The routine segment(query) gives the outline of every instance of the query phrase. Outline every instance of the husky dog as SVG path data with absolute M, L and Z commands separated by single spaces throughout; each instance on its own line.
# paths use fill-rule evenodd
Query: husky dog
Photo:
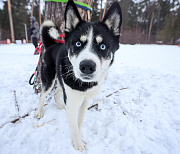
M 114 2 L 101 22 L 87 22 L 81 19 L 80 15 L 73 0 L 69 0 L 66 7 L 65 16 L 65 44 L 56 43 L 55 39 L 58 39 L 59 35 L 55 25 L 52 21 L 45 21 L 42 25 L 41 30 L 42 40 L 46 50 L 44 56 L 42 63 L 41 75 L 42 81 L 42 88 L 40 100 L 36 115 L 38 118 L 42 118 L 44 114 L 44 101 L 47 95 L 52 89 L 54 86 L 55 81 L 57 81 L 57 88 L 54 94 L 58 108 L 62 109 L 66 109 L 67 117 L 70 129 L 74 148 L 81 151 L 85 149 L 85 144 L 82 140 L 82 126 L 84 119 L 85 113 L 88 107 L 89 100 L 98 94 L 104 81 L 107 77 L 108 71 L 113 62 L 115 51 L 119 49 L 120 28 L 122 21 L 122 16 L 121 9 L 118 2 Z M 60 98 L 63 96 L 65 102 L 61 102 Z

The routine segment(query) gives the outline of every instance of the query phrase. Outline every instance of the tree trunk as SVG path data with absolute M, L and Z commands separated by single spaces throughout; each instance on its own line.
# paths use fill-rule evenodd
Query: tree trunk
M 41 26 L 41 0 L 39 0 L 39 26 Z
M 11 9 L 11 4 L 10 0 L 8 0 L 8 9 L 9 17 L 10 25 L 11 35 L 11 39 L 14 44 L 15 41 L 14 33 L 13 22 Z
M 106 0 L 106 2 L 103 13 L 101 20 L 103 20 L 103 18 L 104 18 L 107 7 L 107 4 L 108 0 Z
M 68 3 L 56 2 L 45 2 L 45 20 L 52 20 L 55 24 L 55 25 L 59 27 L 60 31 L 60 33 L 64 33 L 64 27 L 65 25 L 64 20 L 64 16 L 66 5 Z M 89 9 L 88 11 L 80 8 L 78 8 L 78 10 L 80 14 L 82 19 L 87 21 L 91 21 L 91 13 Z M 90 5 L 88 6 L 92 6 L 92 0 L 78 0 L 76 1 L 80 2 Z
M 152 27 L 154 16 L 154 10 L 153 10 L 151 18 L 151 20 L 149 28 L 148 40 L 148 44 L 150 41 L 151 33 Z
M 31 9 L 32 8 L 31 12 L 31 16 L 33 16 L 34 6 L 34 0 L 33 0 L 32 5 Z
M 101 0 L 101 4 L 100 11 L 99 19 L 101 22 L 102 10 L 102 0 Z
M 66 5 L 68 3 L 56 2 L 47 1 L 46 3 L 45 1 L 45 20 L 52 20 L 59 29 L 59 33 L 63 34 L 64 32 L 65 27 L 64 16 Z M 36 79 L 37 81 L 35 85 L 34 84 L 35 92 L 38 93 L 41 91 L 41 65 L 42 65 L 41 63 L 45 50 L 43 46 L 41 53 L 41 59 L 39 63 L 37 73 L 37 77 Z M 78 8 L 78 10 L 80 14 L 82 19 L 87 21 L 91 21 L 91 11 L 89 10 L 85 10 L 81 8 Z M 87 4 L 91 7 L 92 5 L 92 0 L 78 0 L 76 1 L 81 2 Z
M 175 27 L 175 0 L 173 0 L 172 5 L 173 5 L 172 9 L 173 7 L 172 14 L 172 28 L 173 28 L 171 40 L 171 44 L 174 44 L 175 36 L 175 29 L 174 31 Z

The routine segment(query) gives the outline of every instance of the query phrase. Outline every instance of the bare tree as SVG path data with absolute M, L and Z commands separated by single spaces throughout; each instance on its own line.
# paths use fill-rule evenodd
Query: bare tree
M 11 36 L 12 42 L 15 42 L 14 32 L 13 23 L 12 15 L 11 8 L 11 4 L 10 0 L 8 0 L 8 8 L 9 16 L 10 24 Z
M 149 43 L 150 40 L 152 27 L 154 16 L 154 10 L 153 10 L 151 18 L 151 20 L 149 28 L 148 41 Z
M 39 0 L 39 24 L 41 27 L 41 0 Z
M 31 8 L 32 8 L 31 12 L 31 16 L 33 16 L 34 6 L 34 0 L 33 0 Z

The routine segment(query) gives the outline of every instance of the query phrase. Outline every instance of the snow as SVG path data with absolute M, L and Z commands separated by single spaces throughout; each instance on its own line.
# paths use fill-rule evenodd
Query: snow
M 92 100 L 90 105 L 99 103 L 98 108 L 93 108 L 87 111 L 83 128 L 83 140 L 87 143 L 86 150 L 81 153 L 86 154 L 107 154 L 111 153 L 116 154 L 180 154 L 180 59 L 180 50 L 177 46 L 155 45 L 121 45 L 120 50 L 116 51 L 115 62 L 110 70 L 108 78 L 105 83 L 100 94 Z M 29 78 L 34 71 L 39 57 L 33 54 L 34 48 L 32 44 L 22 45 L 15 45 L 1 45 L 0 48 L 0 107 L 0 154 L 23 154 L 27 153 L 40 154 L 44 154 L 51 153 L 56 154 L 60 153 L 65 154 L 80 154 L 81 152 L 74 149 L 71 142 L 70 130 L 67 123 L 65 110 L 58 110 L 54 98 L 47 97 L 45 104 L 45 116 L 39 120 L 35 117 L 35 109 L 37 108 L 40 95 L 36 95 L 32 87 L 28 83 Z M 29 112 L 29 116 L 22 118 L 14 124 L 10 122 L 27 114 Z M 18 109 L 16 103 L 19 107 L 19 112 Z

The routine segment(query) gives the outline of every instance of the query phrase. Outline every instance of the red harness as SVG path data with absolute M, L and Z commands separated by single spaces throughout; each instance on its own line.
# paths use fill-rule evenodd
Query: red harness
M 57 43 L 61 43 L 64 44 L 66 42 L 63 40 L 55 39 L 56 44 Z M 60 38 L 64 38 L 65 36 L 65 34 L 60 34 L 59 36 Z

